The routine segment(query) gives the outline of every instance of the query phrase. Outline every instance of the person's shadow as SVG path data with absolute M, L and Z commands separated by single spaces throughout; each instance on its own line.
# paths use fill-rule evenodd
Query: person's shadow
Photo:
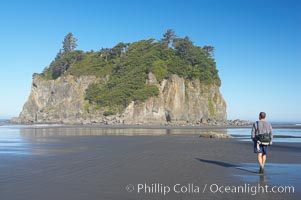
M 261 184 L 265 183 L 266 182 L 265 177 L 265 175 L 263 174 L 258 174 L 258 171 L 250 170 L 252 169 L 247 169 L 242 166 L 236 165 L 229 163 L 218 161 L 213 160 L 209 160 L 198 158 L 194 158 L 198 161 L 205 163 L 210 163 L 208 164 L 216 165 L 221 167 L 230 168 L 234 168 L 239 170 L 242 171 L 250 173 L 259 175 L 259 180 L 257 181 Z
M 257 173 L 257 171 L 247 169 L 243 168 L 243 166 L 236 165 L 229 163 L 218 161 L 213 160 L 209 160 L 198 158 L 194 158 L 198 161 L 211 164 L 216 165 L 222 167 L 229 168 L 233 168 L 243 171 L 250 173 Z

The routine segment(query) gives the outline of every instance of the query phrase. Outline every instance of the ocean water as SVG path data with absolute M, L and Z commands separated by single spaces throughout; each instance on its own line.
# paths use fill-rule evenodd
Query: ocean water
M 299 128 L 275 128 L 273 129 L 273 133 L 274 139 L 273 137 L 273 142 L 277 143 L 282 142 L 287 142 L 300 143 L 301 141 L 301 129 Z M 249 128 L 237 128 L 235 129 L 227 129 L 227 133 L 231 135 L 236 138 L 238 138 L 242 141 L 250 141 L 251 131 L 251 129 Z

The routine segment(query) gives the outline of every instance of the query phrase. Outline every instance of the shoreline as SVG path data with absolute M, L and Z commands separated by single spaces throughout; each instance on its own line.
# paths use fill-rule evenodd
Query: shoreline
M 151 123 L 124 124 L 122 123 L 94 123 L 72 122 L 28 122 L 20 121 L 20 118 L 14 117 L 10 119 L 3 119 L 4 124 L 0 124 L 0 127 L 5 124 L 21 126 L 43 127 L 85 127 L 108 128 L 125 128 L 123 129 L 131 128 L 135 128 L 140 129 L 138 128 L 149 129 L 211 129 L 231 129 L 248 128 L 252 128 L 253 122 L 247 120 L 237 119 L 232 120 L 218 121 L 214 119 L 209 119 L 204 123 L 192 123 L 187 121 L 187 123 L 173 122 Z M 282 129 L 288 128 L 289 129 L 301 129 L 301 123 L 293 122 L 271 122 L 269 121 L 272 125 L 273 128 Z
M 131 128 L 138 129 L 199 129 L 204 130 L 209 129 L 207 130 L 220 129 L 235 129 L 246 128 L 250 128 L 252 127 L 251 123 L 250 125 L 143 125 L 145 124 L 139 125 L 115 124 L 69 124 L 47 123 L 35 123 L 31 124 L 13 123 L 9 123 L 5 125 L 8 125 L 12 127 L 16 126 L 20 126 L 17 128 L 52 128 L 56 127 L 69 128 L 79 127 L 88 128 L 102 128 L 123 129 L 133 129 Z M 295 125 L 291 124 L 283 125 L 274 125 L 272 124 L 273 129 L 301 129 L 301 125 Z M 4 125 L 0 125 L 0 127 L 2 126 Z

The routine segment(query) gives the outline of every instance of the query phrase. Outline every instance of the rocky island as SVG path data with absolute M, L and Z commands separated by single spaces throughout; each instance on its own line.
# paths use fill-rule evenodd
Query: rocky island
M 49 66 L 40 74 L 34 73 L 30 95 L 19 116 L 15 121 L 23 123 L 54 123 L 77 124 L 132 124 L 159 125 L 174 124 L 178 125 L 197 124 L 225 124 L 227 118 L 226 103 L 219 89 L 221 84 L 213 54 L 215 48 L 211 46 L 195 46 L 189 37 L 182 38 L 176 37 L 172 30 L 168 30 L 160 41 L 153 39 L 143 40 L 131 43 L 118 43 L 114 48 L 103 48 L 98 51 L 83 52 L 75 49 L 77 40 L 70 32 L 63 41 L 63 47 Z

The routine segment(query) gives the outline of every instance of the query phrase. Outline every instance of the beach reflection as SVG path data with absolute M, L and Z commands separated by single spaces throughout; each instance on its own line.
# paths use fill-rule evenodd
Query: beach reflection
M 1 128 L 0 131 L 0 155 L 10 154 L 19 155 L 23 155 L 27 154 L 28 145 L 30 145 L 28 143 L 24 141 L 22 137 L 21 138 L 19 129 Z
M 161 135 L 194 134 L 198 134 L 208 132 L 208 130 L 196 129 L 170 129 L 138 128 L 108 128 L 86 127 L 57 127 L 53 128 L 25 128 L 20 130 L 21 135 L 28 136 L 28 135 L 39 136 L 131 136 L 148 135 L 152 136 Z M 221 129 L 217 130 L 209 130 L 212 132 L 223 133 L 227 133 L 227 129 Z
M 301 178 L 301 176 L 299 172 L 301 171 L 301 164 L 295 164 L 293 163 L 289 164 L 271 163 L 267 163 L 265 166 L 265 174 L 263 175 L 257 173 L 259 169 L 258 164 L 256 163 L 244 163 L 238 168 L 240 169 L 244 169 L 245 171 L 249 171 L 253 173 L 251 174 L 235 174 L 234 176 L 241 178 L 244 181 L 248 183 L 255 183 L 277 185 L 298 185 Z
M 263 174 L 261 175 L 259 175 L 259 181 L 258 182 L 262 185 L 266 184 L 266 182 L 265 175 Z
M 188 129 L 180 128 L 176 129 L 170 128 L 146 128 L 118 127 L 114 128 L 110 127 L 101 127 L 69 126 L 45 126 L 31 127 L 29 126 L 17 127 L 11 126 L 13 127 L 0 127 L 0 154 L 7 156 L 12 155 L 29 155 L 54 154 L 72 153 L 85 151 L 91 147 L 84 146 L 77 146 L 71 143 L 66 143 L 65 137 L 67 137 L 71 140 L 81 136 L 149 136 L 172 135 L 181 135 L 185 134 L 190 135 L 199 135 L 202 133 L 207 132 L 210 130 L 204 129 L 194 129 L 192 128 Z M 226 129 L 215 130 L 211 129 L 210 132 L 223 133 L 227 133 Z

